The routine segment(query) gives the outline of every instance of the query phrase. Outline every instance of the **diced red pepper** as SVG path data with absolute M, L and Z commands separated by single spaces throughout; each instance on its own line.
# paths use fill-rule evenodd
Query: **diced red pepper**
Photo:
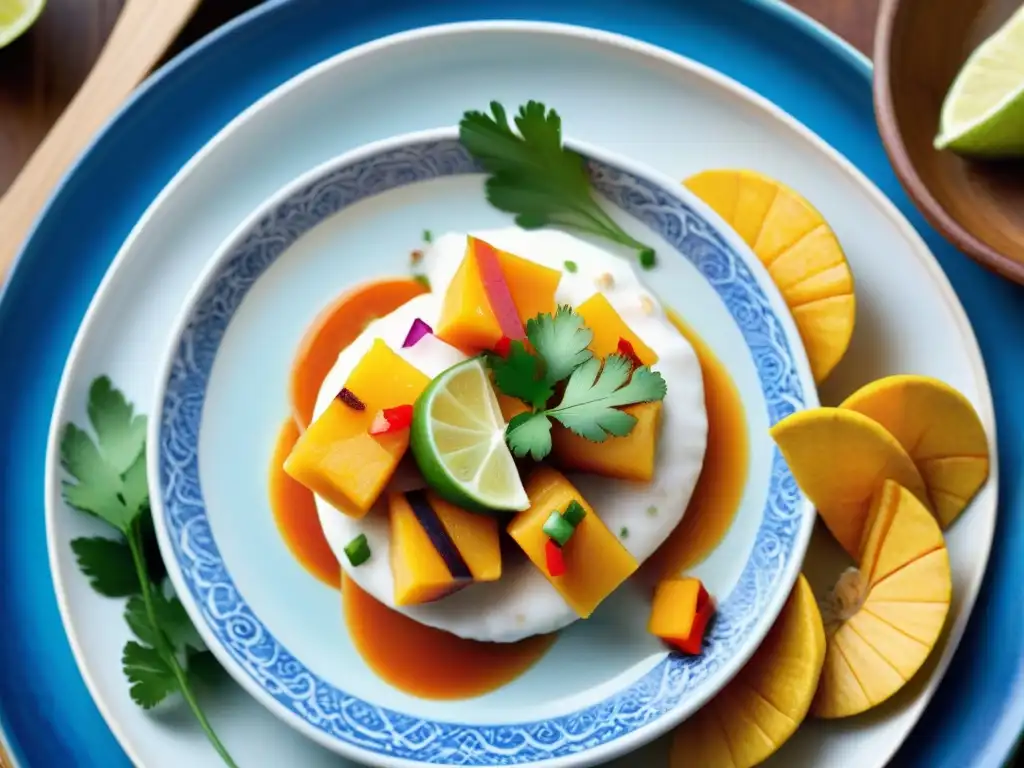
M 382 434 L 399 431 L 410 427 L 413 415 L 413 406 L 406 404 L 383 410 L 377 413 L 369 431 L 371 435 Z
M 507 358 L 510 353 L 512 339 L 506 336 L 502 336 L 495 345 L 495 353 L 503 358 Z
M 630 360 L 634 369 L 643 366 L 643 361 L 638 357 L 632 344 L 627 339 L 619 337 L 617 348 L 618 354 Z
M 545 546 L 545 552 L 547 568 L 551 577 L 558 577 L 564 575 L 566 570 L 563 551 L 554 540 L 548 539 Z
M 702 651 L 703 640 L 706 628 L 708 623 L 715 612 L 715 603 L 708 595 L 705 589 L 701 587 L 697 600 L 697 611 L 694 617 L 689 634 L 684 638 L 672 638 L 669 643 L 679 650 L 690 655 L 699 655 Z

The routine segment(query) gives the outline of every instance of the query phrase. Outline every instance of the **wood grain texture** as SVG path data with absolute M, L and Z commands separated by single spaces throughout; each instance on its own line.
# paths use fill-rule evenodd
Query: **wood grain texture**
M 979 43 L 1003 24 L 1019 6 L 1021 0 L 882 0 L 883 16 L 876 55 L 878 66 L 875 88 L 876 115 L 888 154 L 904 187 L 930 222 L 963 251 L 991 269 L 1019 283 L 1024 283 L 1024 161 L 980 161 L 964 159 L 948 151 L 937 151 L 933 145 L 944 98 L 966 58 Z M 913 50 L 905 43 L 914 40 Z

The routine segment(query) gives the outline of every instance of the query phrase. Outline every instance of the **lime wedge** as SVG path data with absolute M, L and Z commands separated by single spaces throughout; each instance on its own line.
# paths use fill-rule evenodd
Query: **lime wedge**
M 449 368 L 432 381 L 415 403 L 411 435 L 411 449 L 418 465 L 430 487 L 453 504 L 476 511 L 517 511 L 529 508 L 529 502 L 512 455 L 505 442 L 505 424 L 486 369 L 481 359 L 473 358 Z
M 934 142 L 936 149 L 950 149 L 961 154 L 992 157 L 1024 155 L 1024 6 L 993 35 L 982 43 L 967 60 L 946 97 L 941 113 L 939 133 Z
M 45 0 L 0 0 L 0 49 L 18 37 L 33 24 L 41 12 L 45 4 Z

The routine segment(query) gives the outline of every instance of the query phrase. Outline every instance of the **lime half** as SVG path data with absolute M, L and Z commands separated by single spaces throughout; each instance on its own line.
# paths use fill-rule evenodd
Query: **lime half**
M 415 405 L 411 436 L 411 450 L 429 486 L 453 504 L 476 511 L 517 511 L 529 508 L 529 502 L 512 455 L 505 442 L 505 422 L 482 359 L 474 358 L 453 366 L 435 378 L 419 397 Z
M 18 37 L 33 24 L 41 12 L 45 4 L 45 0 L 0 0 L 0 47 L 4 47 Z
M 939 134 L 934 142 L 937 149 L 949 149 L 965 155 L 988 156 L 1011 156 L 1024 154 L 1024 6 L 992 36 L 983 42 L 968 59 L 947 95 L 941 113 Z

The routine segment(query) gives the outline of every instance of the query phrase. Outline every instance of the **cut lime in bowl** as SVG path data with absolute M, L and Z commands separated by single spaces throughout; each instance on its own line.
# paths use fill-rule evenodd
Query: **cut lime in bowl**
M 479 511 L 494 512 L 523 510 L 529 507 L 529 501 L 512 455 L 505 442 L 505 423 L 482 358 L 473 358 L 448 369 L 435 378 L 419 397 L 414 407 L 410 446 L 417 463 L 429 486 L 453 504 Z
M 936 149 L 948 149 L 966 155 L 994 157 L 1024 155 L 1024 5 L 1013 16 L 971 54 L 955 80 L 943 104 L 938 135 L 934 141 Z
M 37 20 L 45 5 L 45 0 L 0 0 L 0 48 L 4 47 L 24 33 Z

